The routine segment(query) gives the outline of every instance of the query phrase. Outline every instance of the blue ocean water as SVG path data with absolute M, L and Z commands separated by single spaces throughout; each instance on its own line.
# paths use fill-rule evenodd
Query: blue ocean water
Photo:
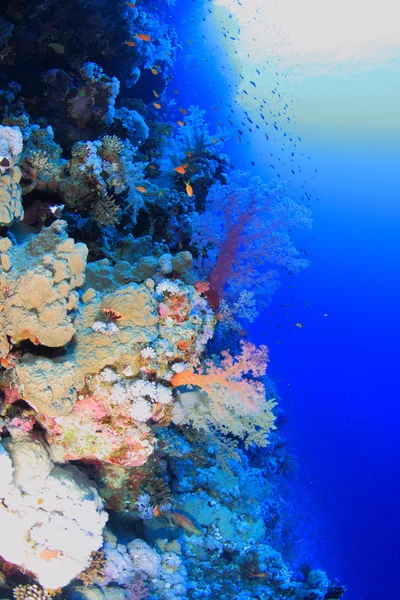
M 240 334 L 257 345 L 267 344 L 269 351 L 268 371 L 278 398 L 279 439 L 273 439 L 271 454 L 241 446 L 245 464 L 272 469 L 282 439 L 298 466 L 288 479 L 266 476 L 266 488 L 240 470 L 241 503 L 230 500 L 241 519 L 246 502 L 253 520 L 251 504 L 259 502 L 271 545 L 275 543 L 294 573 L 294 578 L 300 587 L 312 569 L 325 569 L 330 580 L 347 588 L 344 597 L 350 600 L 393 600 L 400 597 L 395 575 L 398 570 L 399 445 L 397 441 L 398 406 L 399 270 L 400 189 L 398 177 L 400 120 L 397 110 L 400 88 L 396 67 L 387 60 L 367 68 L 339 63 L 331 72 L 308 72 L 301 62 L 287 64 L 280 53 L 290 42 L 272 18 L 265 20 L 264 3 L 249 2 L 244 16 L 243 2 L 178 0 L 163 7 L 165 22 L 176 30 L 176 58 L 164 81 L 156 78 L 161 68 L 149 61 L 132 89 L 121 56 L 109 58 L 106 50 L 85 58 L 101 63 L 107 76 L 120 78 L 121 105 L 145 114 L 151 125 L 152 142 L 140 154 L 141 159 L 160 161 L 157 103 L 161 103 L 163 136 L 169 136 L 172 122 L 198 104 L 211 131 L 222 137 L 232 171 L 243 170 L 266 181 L 288 181 L 288 196 L 313 210 L 313 230 L 290 231 L 302 258 L 310 260 L 308 268 L 296 274 L 279 269 L 280 286 L 250 325 L 244 324 Z M 152 598 L 212 597 L 219 592 L 242 600 L 286 597 L 279 585 L 287 575 L 283 565 L 269 588 L 269 567 L 242 562 L 228 544 L 220 554 L 207 520 L 210 506 L 199 509 L 201 498 L 224 486 L 215 474 L 215 467 L 195 466 L 184 457 L 188 446 L 199 443 L 186 428 L 171 440 L 162 428 L 158 434 L 160 452 L 157 477 L 163 478 L 174 502 L 189 492 L 182 515 L 194 520 L 173 522 L 166 516 L 163 531 L 171 544 L 177 539 L 182 542 L 186 579 L 194 582 L 187 595 L 150 592 Z M 104 546 L 115 565 L 111 591 L 94 581 L 96 597 L 141 599 L 147 592 L 132 589 L 126 548 L 145 539 L 154 550 L 160 506 L 147 506 L 143 497 L 139 517 L 129 500 L 132 488 L 143 491 L 132 473 L 128 483 L 111 495 L 106 485 L 116 475 L 91 464 L 92 455 L 78 457 L 71 453 L 67 458 L 96 481 L 108 505 L 111 532 Z M 95 126 L 86 128 L 86 114 L 102 114 L 93 96 L 90 106 L 75 104 L 84 124 L 74 130 L 63 112 L 55 113 L 60 98 L 52 98 L 52 109 L 42 116 L 36 96 L 29 105 L 41 127 L 51 123 L 68 159 L 73 142 L 100 139 Z M 109 255 L 117 233 L 99 221 L 99 229 L 87 229 L 87 207 L 66 207 L 70 236 L 89 245 L 91 262 Z M 67 59 L 57 37 L 51 39 L 58 57 L 33 63 L 21 76 L 21 85 L 36 86 L 45 67 L 49 81 L 62 66 L 70 80 L 79 81 L 77 64 Z M 150 234 L 164 242 L 153 222 L 140 213 L 138 225 L 130 227 L 127 206 L 119 236 Z M 308 599 L 340 597 L 342 589 L 327 592 L 300 590 L 287 597 Z M 111 8 L 102 2 L 92 2 L 94 28 L 104 28 L 103 16 Z M 225 336 L 209 348 L 238 350 L 238 338 Z M 120 45 L 126 42 L 120 20 L 108 29 Z M 206 557 L 193 551 L 203 543 L 194 541 L 199 533 L 209 536 Z M 65 590 L 66 598 L 85 599 L 90 592 L 72 587 Z M 6 444 L 12 428 L 3 412 L 0 433 Z M 2 234 L 19 243 L 26 235 L 15 228 Z M 168 444 L 182 450 L 168 467 Z M 218 580 L 218 568 L 228 574 L 231 567 L 235 581 Z M 186 180 L 167 184 L 188 195 Z M 289 3 L 274 3 L 273 15 L 290 9 Z M 151 176 L 148 170 L 144 179 L 136 182 L 147 193 Z M 118 560 L 110 540 L 115 533 L 120 544 Z M 124 319 L 114 306 L 112 326 Z M 47 203 L 61 201 L 52 188 Z M 168 240 L 172 255 L 181 247 Z M 11 570 L 12 585 L 29 581 L 15 578 Z M 182 565 L 177 563 L 170 570 L 182 574 Z M 165 557 L 166 547 L 160 544 L 156 552 Z M 35 18 L 50 7 L 42 3 Z M 9 584 L 4 587 L 5 597 L 12 598 Z M 246 556 L 246 547 L 241 545 L 240 556 Z M 147 16 L 154 8 L 146 3 Z M 160 208 L 159 219 L 167 230 Z M 35 35 L 27 25 L 29 39 Z M 129 9 L 117 6 L 122 14 Z M 43 356 L 53 356 L 48 348 Z
M 281 103 L 294 101 L 293 112 L 300 111 L 295 127 L 296 134 L 301 136 L 302 155 L 296 164 L 307 174 L 305 183 L 281 165 L 282 178 L 289 179 L 295 198 L 310 194 L 314 229 L 300 242 L 311 262 L 305 274 L 282 277 L 283 281 L 269 308 L 264 311 L 249 330 L 250 340 L 269 345 L 271 359 L 268 372 L 277 382 L 288 423 L 284 428 L 300 466 L 299 494 L 307 499 L 307 507 L 318 541 L 319 557 L 348 587 L 346 597 L 363 600 L 400 597 L 395 575 L 400 567 L 396 532 L 400 529 L 399 505 L 400 495 L 399 471 L 400 447 L 397 438 L 397 425 L 399 421 L 398 386 L 399 293 L 400 287 L 400 188 L 398 175 L 400 115 L 395 106 L 400 97 L 400 85 L 397 71 L 384 59 L 374 68 L 337 66 L 344 71 L 344 76 L 322 76 L 293 86 Z M 189 98 L 204 98 L 204 88 L 211 99 L 224 107 L 233 99 L 237 74 L 251 80 L 250 71 L 238 71 L 220 47 L 215 55 L 208 56 L 217 73 L 204 64 L 177 74 L 187 84 Z M 257 165 L 250 165 L 248 149 L 236 144 L 230 150 L 235 163 L 263 177 L 277 175 L 266 163 L 265 140 L 252 131 L 251 154 Z M 207 30 L 207 43 L 212 45 L 228 20 L 222 10 Z M 276 142 L 267 162 L 274 162 L 283 154 L 287 161 L 291 152 Z M 326 108 L 313 114 L 314 104 L 303 106 L 313 96 L 326 102 Z M 338 97 L 342 111 L 332 109 L 332 104 Z M 248 112 L 251 118 L 258 116 L 255 110 Z M 228 56 L 235 54 L 234 43 Z M 193 28 L 198 26 L 200 10 Z M 312 91 L 303 91 L 308 83 Z

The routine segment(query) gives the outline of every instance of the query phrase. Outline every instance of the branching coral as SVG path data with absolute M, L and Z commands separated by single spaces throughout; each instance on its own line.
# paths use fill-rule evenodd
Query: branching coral
M 244 440 L 247 446 L 254 443 L 264 447 L 267 443 L 267 436 L 269 431 L 274 428 L 274 417 L 272 410 L 275 405 L 274 400 L 265 400 L 265 389 L 263 383 L 257 379 L 265 375 L 268 356 L 266 346 L 257 349 L 252 343 L 241 342 L 241 354 L 234 357 L 227 351 L 223 352 L 219 366 L 209 360 L 204 369 L 182 371 L 174 375 L 170 383 L 175 387 L 188 386 L 199 386 L 205 395 L 195 393 L 181 394 L 180 401 L 174 407 L 173 419 L 177 424 L 190 423 L 196 428 L 205 429 L 212 428 L 228 434 L 232 434 Z

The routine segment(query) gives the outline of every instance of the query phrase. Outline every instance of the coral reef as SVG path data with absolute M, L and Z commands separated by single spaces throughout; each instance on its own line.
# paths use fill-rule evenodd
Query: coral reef
M 102 530 L 108 516 L 102 509 L 102 502 L 96 490 L 77 468 L 72 466 L 61 467 L 54 464 L 45 445 L 30 435 L 18 431 L 14 438 L 4 440 L 0 447 L 1 483 L 0 495 L 2 502 L 0 509 L 1 514 L 2 532 L 0 544 L 0 555 L 7 560 L 34 574 L 38 582 L 46 588 L 56 589 L 65 585 L 89 564 L 91 553 L 102 545 Z
M 290 231 L 311 226 L 309 209 L 289 198 L 283 184 L 256 179 L 235 170 L 223 150 L 230 133 L 222 124 L 210 125 L 202 106 L 179 107 L 170 86 L 180 43 L 171 24 L 175 1 L 44 0 L 4 1 L 0 9 L 0 359 L 0 593 L 17 599 L 114 600 L 166 600 L 208 598 L 327 600 L 341 597 L 345 590 L 313 561 L 306 568 L 298 546 L 297 514 L 286 490 L 294 461 L 287 453 L 280 428 L 284 420 L 274 385 L 266 375 L 268 348 L 247 341 L 244 323 L 254 321 L 277 287 L 280 267 L 296 273 L 308 266 L 297 251 Z

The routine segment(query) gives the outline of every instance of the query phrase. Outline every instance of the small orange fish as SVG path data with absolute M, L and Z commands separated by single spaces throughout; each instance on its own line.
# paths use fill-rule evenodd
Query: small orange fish
M 193 194 L 193 189 L 189 182 L 185 182 L 187 196 L 188 195 L 190 198 Z
M 16 364 L 13 360 L 11 360 L 7 357 L 4 357 L 0 358 L 0 364 L 3 368 L 8 369 L 14 368 Z
M 126 41 L 122 43 L 130 47 L 135 47 L 136 45 L 137 44 L 133 41 Z
M 103 312 L 105 315 L 113 320 L 121 320 L 123 317 L 122 313 L 110 308 L 103 308 Z
M 46 548 L 40 554 L 40 558 L 46 561 L 49 561 L 56 557 L 60 554 L 60 550 L 50 550 Z
M 175 89 L 174 92 L 175 94 L 179 94 L 179 91 Z
M 143 193 L 147 193 L 147 189 L 145 187 L 141 186 L 136 186 L 136 188 L 139 192 Z
M 157 75 L 159 73 L 157 69 L 156 68 L 152 68 L 150 69 L 152 73 L 152 74 Z
M 182 121 L 178 121 L 176 122 L 179 126 L 183 127 L 184 126 L 184 122 Z
M 192 158 L 192 152 L 185 152 L 186 156 L 190 158 L 191 156 Z
M 155 170 L 157 168 L 156 165 L 149 165 L 149 168 L 153 170 Z
M 178 173 L 184 175 L 186 173 L 186 169 L 188 166 L 188 164 L 183 164 L 173 169 Z
M 135 37 L 143 41 L 151 41 L 151 37 L 149 35 L 145 34 L 136 34 Z
M 217 139 L 214 137 L 213 136 L 212 141 L 213 143 L 217 143 Z
M 159 94 L 154 90 L 153 89 L 153 93 L 156 98 L 160 97 L 159 96 Z
M 161 65 L 155 64 L 157 65 L 154 65 L 155 68 L 160 69 L 162 68 Z
M 135 7 L 135 3 L 130 2 L 126 2 L 126 5 L 131 8 L 134 8 Z
M 181 112 L 186 115 L 188 114 L 188 111 L 187 110 L 183 108 L 179 108 L 180 112 Z
M 158 103 L 154 102 L 153 104 L 156 109 L 161 109 L 161 105 Z
M 302 323 L 298 322 L 296 323 L 296 327 L 301 328 L 303 328 L 304 327 Z
M 214 111 L 218 111 L 218 108 L 216 106 L 212 106 L 212 108 Z
M 186 532 L 200 536 L 202 535 L 202 532 L 195 524 L 190 518 L 181 513 L 177 511 L 171 511 L 171 517 L 175 525 L 185 530 Z
M 160 517 L 162 513 L 159 505 L 156 505 L 153 510 L 153 517 Z
M 269 578 L 269 573 L 263 572 L 259 573 L 255 573 L 251 572 L 249 575 L 249 577 L 256 578 L 264 579 Z
M 188 43 L 193 45 L 195 42 L 192 40 L 188 40 Z

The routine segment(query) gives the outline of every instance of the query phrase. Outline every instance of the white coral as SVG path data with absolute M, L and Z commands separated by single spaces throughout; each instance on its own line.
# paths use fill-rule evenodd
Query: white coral
M 4 559 L 32 572 L 43 587 L 53 589 L 67 585 L 74 577 L 89 565 L 92 551 L 97 550 L 102 544 L 102 530 L 108 517 L 102 509 L 102 503 L 97 491 L 81 472 L 73 466 L 64 467 L 54 466 L 44 445 L 28 435 L 20 434 L 20 438 L 13 440 L 7 439 L 0 448 L 0 519 L 1 523 L 0 554 Z M 41 472 L 35 467 L 39 465 L 46 465 Z

